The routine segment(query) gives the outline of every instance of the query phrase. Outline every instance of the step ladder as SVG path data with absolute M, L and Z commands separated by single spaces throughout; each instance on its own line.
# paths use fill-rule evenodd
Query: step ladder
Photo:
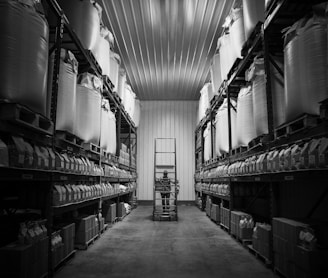
M 154 175 L 153 198 L 153 221 L 177 221 L 178 219 L 177 194 L 178 196 L 179 187 L 177 178 L 176 155 L 176 138 L 155 138 L 154 157 Z

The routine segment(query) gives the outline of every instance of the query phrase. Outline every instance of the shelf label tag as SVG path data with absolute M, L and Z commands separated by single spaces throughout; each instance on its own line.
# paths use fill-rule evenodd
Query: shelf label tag
M 33 179 L 33 175 L 31 174 L 22 174 L 22 179 L 27 180 L 32 180 Z
M 285 176 L 284 179 L 284 180 L 289 181 L 290 181 L 294 180 L 294 176 L 290 175 L 289 176 Z

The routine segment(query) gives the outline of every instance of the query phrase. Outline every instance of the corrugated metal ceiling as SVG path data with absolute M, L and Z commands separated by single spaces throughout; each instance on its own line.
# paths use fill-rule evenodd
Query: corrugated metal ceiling
M 104 10 L 103 15 L 105 23 L 107 22 L 114 35 L 117 49 L 122 58 L 130 84 L 139 98 L 145 100 L 190 100 L 199 98 L 199 91 L 208 77 L 210 63 L 215 51 L 217 40 L 220 34 L 224 18 L 231 6 L 233 1 L 225 0 L 102 0 Z

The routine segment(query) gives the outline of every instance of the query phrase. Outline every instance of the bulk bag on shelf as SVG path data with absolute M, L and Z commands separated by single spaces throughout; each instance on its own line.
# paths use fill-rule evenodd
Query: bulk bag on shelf
M 255 126 L 254 128 L 253 111 L 253 100 L 251 86 L 247 86 L 249 87 L 244 87 L 240 90 L 237 101 L 237 117 L 236 121 L 237 135 L 237 146 L 247 146 L 250 141 L 256 137 Z
M 109 113 L 110 109 L 109 101 L 107 99 L 103 99 L 102 101 L 101 110 L 101 120 L 100 139 L 100 147 L 104 149 L 107 152 L 109 152 L 110 148 L 111 134 L 111 121 Z
M 227 78 L 228 74 L 232 67 L 236 58 L 236 52 L 235 52 L 231 43 L 230 35 L 228 34 L 223 34 L 218 40 L 217 48 L 219 51 L 220 58 L 220 62 L 221 76 L 222 80 L 227 80 Z
M 229 153 L 229 133 L 228 110 L 228 103 L 227 99 L 225 99 L 219 109 L 216 116 L 216 151 L 218 155 L 225 153 Z M 236 101 L 232 99 L 230 101 L 231 130 L 231 137 L 232 149 L 236 148 L 237 144 L 236 127 Z
M 212 143 L 211 132 L 211 123 L 209 122 L 206 127 L 203 133 L 204 141 L 204 160 L 207 161 L 212 157 L 212 152 L 211 147 Z
M 328 98 L 327 85 L 327 19 L 319 16 L 315 14 L 311 19 L 303 18 L 290 27 L 285 36 L 285 46 L 284 50 L 285 60 L 285 87 L 286 109 L 286 120 L 290 121 L 304 113 L 314 114 L 319 115 L 319 102 Z
M 114 155 L 116 155 L 117 142 L 116 124 L 116 120 L 115 116 L 113 112 L 109 110 L 108 115 L 109 115 L 110 125 L 110 139 L 108 148 L 108 152 Z
M 76 105 L 77 103 L 76 114 L 76 124 L 75 135 L 76 135 L 86 142 L 89 142 L 98 145 L 100 137 L 101 113 L 101 95 L 102 81 L 97 77 L 89 73 L 83 73 L 78 76 L 77 94 L 77 98 Z
M 284 89 L 284 76 L 280 74 L 278 70 L 271 64 L 270 63 L 271 83 L 272 98 L 273 112 L 273 121 L 274 127 L 278 127 L 279 126 L 285 122 L 286 114 L 285 96 Z M 280 69 L 283 69 L 283 57 L 273 56 L 273 59 Z
M 0 0 L 0 59 L 1 63 L 0 76 L 0 98 L 25 105 L 39 114 L 46 115 L 47 81 L 48 53 L 48 40 L 49 30 L 47 22 L 43 16 L 36 12 L 33 0 L 20 1 Z
M 136 98 L 135 101 L 135 106 L 133 118 L 134 123 L 137 128 L 139 126 L 140 116 L 140 100 Z
M 126 73 L 124 69 L 122 68 L 119 69 L 118 80 L 118 88 L 117 92 L 123 103 L 125 102 L 126 94 L 125 89 L 126 91 Z
M 262 22 L 263 23 L 265 19 L 265 1 L 263 0 L 243 0 L 243 14 L 244 24 L 245 36 L 246 40 L 247 40 L 253 31 L 258 22 Z
M 235 57 L 234 61 L 237 58 L 242 58 L 241 51 L 243 46 L 245 42 L 245 33 L 244 29 L 243 12 L 242 8 L 235 8 L 237 9 L 232 9 L 231 16 L 230 14 L 232 21 L 231 25 L 229 28 L 230 36 L 231 40 L 231 44 L 235 53 Z
M 57 105 L 56 120 L 56 130 L 63 130 L 74 134 L 74 130 L 76 111 L 76 88 L 78 69 L 78 63 L 74 55 L 70 51 L 65 49 L 61 49 L 58 83 Z M 50 118 L 52 95 L 53 68 L 54 66 L 54 53 L 53 53 L 50 60 L 49 67 L 48 85 L 47 108 L 47 116 Z
M 256 135 L 256 137 L 268 133 L 268 119 L 266 89 L 266 81 L 264 69 L 264 59 L 256 57 L 253 63 L 254 70 L 254 74 L 251 78 L 252 84 L 253 110 L 254 120 L 254 124 Z
M 100 29 L 100 34 L 98 42 L 95 49 L 95 53 L 94 54 L 97 61 L 102 70 L 102 75 L 105 75 L 109 77 L 110 73 L 110 43 L 112 36 L 111 32 L 106 28 L 108 27 L 101 26 Z
M 109 64 L 109 77 L 114 86 L 113 92 L 114 91 L 118 93 L 118 89 L 119 71 L 120 65 L 121 63 L 120 56 L 112 51 L 111 49 L 109 52 L 110 59 Z
M 60 6 L 63 10 L 68 19 L 71 26 L 80 40 L 82 44 L 85 49 L 93 50 L 97 45 L 100 34 L 100 20 L 101 8 L 95 1 L 91 0 L 59 0 L 58 2 Z
M 220 56 L 219 54 L 215 54 L 213 57 L 212 64 L 210 70 L 212 87 L 212 91 L 215 93 L 217 93 L 222 83 L 222 78 L 220 64 Z

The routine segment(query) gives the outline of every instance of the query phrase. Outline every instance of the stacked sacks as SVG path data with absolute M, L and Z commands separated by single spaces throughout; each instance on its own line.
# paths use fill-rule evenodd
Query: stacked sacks
M 0 77 L 0 98 L 25 105 L 36 112 L 45 115 L 46 111 L 47 81 L 48 51 L 48 34 L 49 32 L 47 23 L 44 17 L 35 11 L 34 1 L 30 0 L 20 1 L 0 0 L 0 58 L 1 62 Z
M 221 76 L 222 80 L 226 80 L 229 72 L 236 59 L 235 52 L 231 42 L 230 35 L 229 33 L 226 33 L 223 35 L 218 39 L 217 48 L 219 50 L 220 60 L 220 64 Z
M 75 118 L 76 110 L 76 87 L 78 67 L 78 63 L 74 56 L 69 50 L 61 49 L 58 83 L 57 105 L 56 120 L 56 130 L 62 130 L 74 133 Z M 47 105 L 47 116 L 50 117 L 52 94 L 53 69 L 54 63 L 54 53 L 51 57 L 49 65 L 49 71 Z
M 89 142 L 98 145 L 100 137 L 100 133 L 101 101 L 101 95 L 102 81 L 97 77 L 89 73 L 83 73 L 78 76 L 77 97 L 76 122 L 75 135 L 77 136 L 86 142 Z
M 229 153 L 229 136 L 228 113 L 228 102 L 226 98 L 223 103 L 220 107 L 217 113 L 216 118 L 216 132 L 215 141 L 216 139 L 215 145 L 216 155 L 220 156 L 224 153 Z M 231 98 L 230 105 L 231 127 L 232 149 L 236 148 L 237 143 L 236 128 L 236 101 Z
M 237 117 L 236 121 L 237 135 L 237 146 L 247 146 L 250 141 L 256 137 L 256 133 L 254 125 L 253 106 L 253 100 L 251 86 L 241 88 L 239 93 L 237 101 Z
M 319 102 L 328 97 L 327 84 L 327 31 L 327 18 L 323 16 L 327 3 L 314 7 L 314 15 L 310 18 L 303 18 L 290 27 L 285 34 L 285 46 L 284 50 L 285 66 L 285 87 L 286 109 L 286 120 L 290 121 L 304 113 L 314 114 L 319 115 Z

